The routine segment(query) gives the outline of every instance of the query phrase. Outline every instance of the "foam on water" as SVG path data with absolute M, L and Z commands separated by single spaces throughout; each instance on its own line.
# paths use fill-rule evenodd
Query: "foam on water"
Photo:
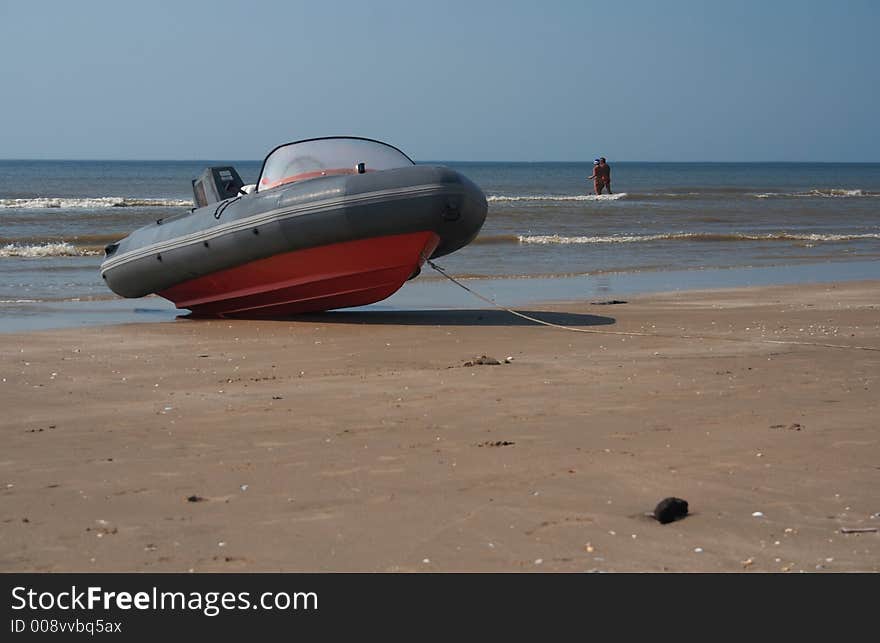
M 616 193 L 618 194 L 584 195 L 519 195 L 515 196 L 495 195 L 491 195 L 487 197 L 487 202 L 507 202 L 530 201 L 557 201 L 561 202 L 570 201 L 614 201 L 626 198 L 627 193 Z
M 683 232 L 671 234 L 635 235 L 585 236 L 539 235 L 518 235 L 518 242 L 526 244 L 592 244 L 615 243 L 635 243 L 670 240 L 685 240 L 714 242 L 725 241 L 729 242 L 744 241 L 795 241 L 834 242 L 864 239 L 880 239 L 880 233 L 850 234 L 826 234 L 806 233 L 802 234 L 782 233 L 752 234 L 738 234 L 687 233 Z
M 628 193 L 572 195 L 532 194 L 528 195 L 491 195 L 487 197 L 487 202 L 560 202 L 633 200 L 691 200 L 695 198 L 735 198 L 752 197 L 762 199 L 802 198 L 837 198 L 880 197 L 880 193 L 872 192 L 861 189 L 846 189 L 840 188 L 822 189 L 794 192 L 770 192 L 754 193 L 741 189 L 708 188 L 701 191 Z
M 794 197 L 805 198 L 815 197 L 826 198 L 871 197 L 880 195 L 875 193 L 867 192 L 861 189 L 846 189 L 835 188 L 831 189 L 815 189 L 804 192 L 775 192 L 759 193 L 752 195 L 758 198 L 764 199 L 771 198 L 790 198 Z
M 108 196 L 85 198 L 62 197 L 20 198 L 0 198 L 0 208 L 31 209 L 69 209 L 92 208 L 131 207 L 192 207 L 192 202 L 188 200 L 176 199 L 154 199 L 115 197 Z
M 55 243 L 70 242 L 80 247 L 87 246 L 93 246 L 98 249 L 113 241 L 118 241 L 125 234 L 118 233 L 114 234 L 91 234 L 55 235 L 38 236 L 16 237 L 8 237 L 0 236 L 0 246 L 12 244 L 23 245 L 42 245 Z
M 9 258 L 13 257 L 28 258 L 62 257 L 67 256 L 93 256 L 101 254 L 98 250 L 90 248 L 77 247 L 67 242 L 59 242 L 55 243 L 50 243 L 31 245 L 26 245 L 15 243 L 6 244 L 5 246 L 0 247 L 0 258 Z

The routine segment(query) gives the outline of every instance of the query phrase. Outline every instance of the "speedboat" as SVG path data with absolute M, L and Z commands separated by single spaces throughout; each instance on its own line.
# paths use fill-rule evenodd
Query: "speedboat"
M 487 201 L 481 189 L 462 174 L 444 166 L 416 164 L 398 148 L 376 140 L 354 137 L 328 137 L 297 141 L 276 147 L 265 158 L 256 184 L 246 186 L 233 166 L 210 167 L 192 183 L 195 207 L 188 213 L 160 219 L 107 246 L 100 273 L 110 289 L 119 295 L 134 298 L 156 293 L 198 316 L 281 316 L 365 305 L 386 299 L 417 274 L 426 260 L 446 255 L 469 244 L 480 231 L 487 213 Z

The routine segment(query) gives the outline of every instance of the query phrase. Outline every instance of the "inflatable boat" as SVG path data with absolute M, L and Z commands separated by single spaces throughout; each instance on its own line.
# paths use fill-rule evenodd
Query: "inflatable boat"
M 479 187 L 458 172 L 442 166 L 418 165 L 397 148 L 368 138 L 330 137 L 298 141 L 277 147 L 265 157 L 256 185 L 245 185 L 234 167 L 211 167 L 192 182 L 195 206 L 189 213 L 156 221 L 107 246 L 100 273 L 110 289 L 119 295 L 134 298 L 156 293 L 199 316 L 281 316 L 365 305 L 385 299 L 418 273 L 425 260 L 448 254 L 472 242 L 485 220 L 488 202 Z

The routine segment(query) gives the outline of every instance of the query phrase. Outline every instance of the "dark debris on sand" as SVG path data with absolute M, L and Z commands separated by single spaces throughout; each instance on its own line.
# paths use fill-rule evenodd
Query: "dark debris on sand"
M 464 362 L 463 366 L 467 367 L 477 365 L 501 365 L 502 362 L 492 357 L 489 357 L 485 355 L 480 356 L 474 359 Z
M 667 497 L 660 501 L 654 509 L 653 516 L 660 524 L 665 524 L 682 519 L 688 515 L 688 501 L 675 497 Z
M 789 425 L 781 424 L 770 425 L 770 429 L 784 429 L 798 431 L 802 431 L 802 425 L 798 423 L 794 423 Z

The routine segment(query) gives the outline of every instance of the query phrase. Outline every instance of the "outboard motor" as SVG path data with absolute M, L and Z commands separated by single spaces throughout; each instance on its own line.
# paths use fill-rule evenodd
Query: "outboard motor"
M 208 167 L 199 178 L 192 180 L 195 207 L 201 207 L 239 195 L 244 183 L 234 167 L 230 166 Z

